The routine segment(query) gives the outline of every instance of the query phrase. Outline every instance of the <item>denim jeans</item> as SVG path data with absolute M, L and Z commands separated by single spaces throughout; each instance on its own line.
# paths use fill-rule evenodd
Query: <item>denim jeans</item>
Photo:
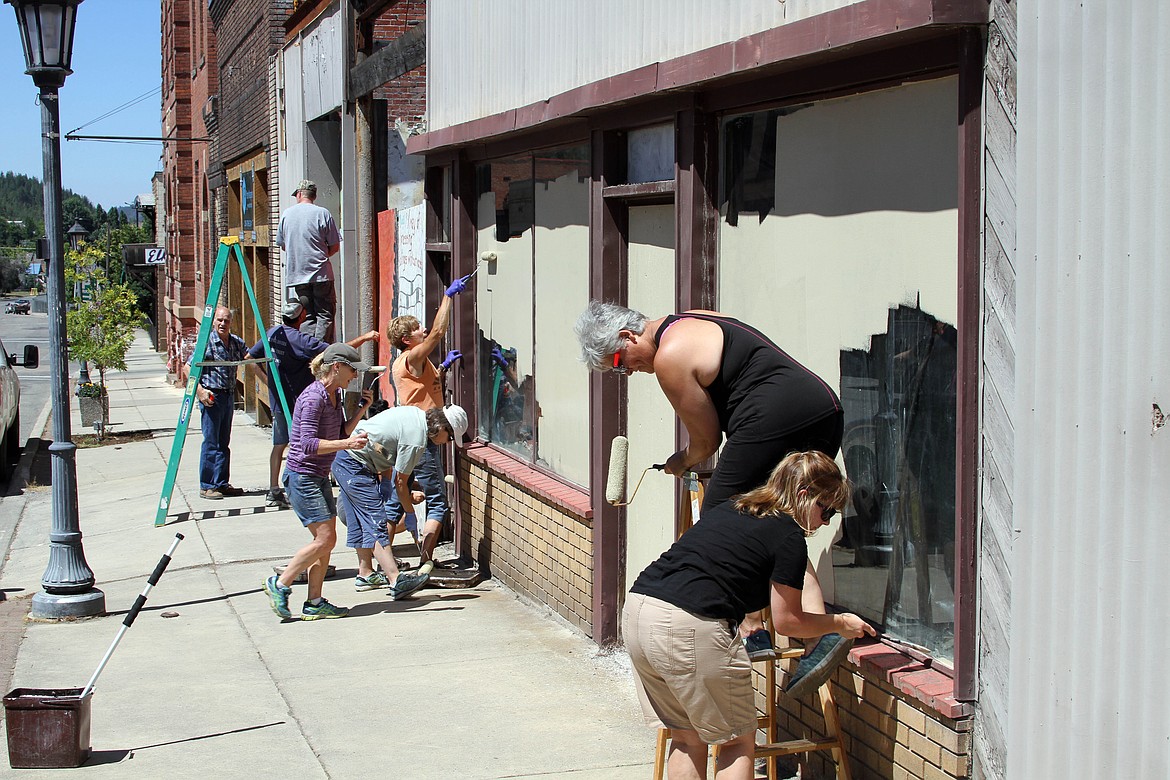
M 306 317 L 300 327 L 300 331 L 328 343 L 332 342 L 336 303 L 334 280 L 326 280 L 295 285 L 294 290 L 306 313 Z
M 230 446 L 231 429 L 234 412 L 234 395 L 231 390 L 212 390 L 216 402 L 211 406 L 205 406 L 200 402 L 202 441 L 199 469 L 201 489 L 213 489 L 230 484 Z
M 384 547 L 390 547 L 391 541 L 387 527 L 387 520 L 384 501 L 379 492 L 379 485 L 375 474 L 344 450 L 334 460 L 332 472 L 339 486 L 340 502 L 346 517 L 346 545 L 355 549 L 373 549 L 376 542 Z
M 439 445 L 429 441 L 426 450 L 420 459 L 412 475 L 421 484 L 426 500 L 426 519 L 441 522 L 445 521 L 448 511 L 448 500 Z M 391 480 L 389 490 L 384 489 L 383 494 L 386 498 L 387 513 L 392 522 L 398 523 L 404 512 Z

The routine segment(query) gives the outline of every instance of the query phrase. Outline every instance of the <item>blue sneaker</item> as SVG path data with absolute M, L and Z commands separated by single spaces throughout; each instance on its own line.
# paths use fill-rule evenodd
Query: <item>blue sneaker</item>
M 382 588 L 390 588 L 391 584 L 384 574 L 378 571 L 374 571 L 367 577 L 355 576 L 355 590 L 359 592 Z
M 836 667 L 847 655 L 853 644 L 854 639 L 847 639 L 836 633 L 831 633 L 822 636 L 809 654 L 800 659 L 797 667 L 785 688 L 785 692 L 794 698 L 800 698 L 818 688 L 827 681 Z
M 288 601 L 291 594 L 291 588 L 281 586 L 278 582 L 277 576 L 274 575 L 267 578 L 264 583 L 264 590 L 269 597 L 272 610 L 281 618 L 291 618 L 291 613 L 288 607 Z
M 752 662 L 776 659 L 777 655 L 773 646 L 770 633 L 765 629 L 758 629 L 742 639 L 749 658 Z
M 390 590 L 391 600 L 398 600 L 403 599 L 412 594 L 423 587 L 429 579 L 429 574 L 425 573 L 417 574 L 412 574 L 400 573 L 394 585 Z
M 343 618 L 349 614 L 349 608 L 335 606 L 323 598 L 319 604 L 314 605 L 309 602 L 305 602 L 302 607 L 302 614 L 301 619 L 307 621 L 321 619 Z

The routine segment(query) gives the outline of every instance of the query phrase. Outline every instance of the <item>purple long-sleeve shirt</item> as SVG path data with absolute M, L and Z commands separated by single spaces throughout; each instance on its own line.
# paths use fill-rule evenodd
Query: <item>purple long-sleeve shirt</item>
M 295 473 L 327 478 L 336 453 L 318 454 L 320 440 L 336 440 L 345 438 L 340 389 L 335 391 L 337 404 L 331 403 L 324 385 L 319 381 L 314 381 L 298 398 L 294 407 L 293 422 L 289 437 L 289 451 L 286 468 Z

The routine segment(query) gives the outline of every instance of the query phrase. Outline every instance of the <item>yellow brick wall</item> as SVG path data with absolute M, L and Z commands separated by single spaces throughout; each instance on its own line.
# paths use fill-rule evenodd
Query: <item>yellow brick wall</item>
M 587 635 L 592 635 L 593 530 L 590 522 L 566 512 L 529 490 L 479 464 L 461 458 L 459 468 L 461 510 L 463 519 L 462 549 L 493 577 L 514 590 L 549 607 Z
M 970 773 L 970 718 L 949 719 L 910 699 L 883 681 L 868 678 L 847 662 L 838 669 L 831 685 L 855 780 L 943 780 L 968 777 Z M 796 700 L 781 693 L 787 676 L 777 673 L 779 740 L 825 737 L 825 724 L 816 693 Z M 801 778 L 836 778 L 836 769 L 829 752 L 790 757 L 803 764 Z M 757 663 L 756 683 L 758 708 L 762 711 L 764 678 Z M 796 661 L 785 661 L 786 666 L 794 666 Z

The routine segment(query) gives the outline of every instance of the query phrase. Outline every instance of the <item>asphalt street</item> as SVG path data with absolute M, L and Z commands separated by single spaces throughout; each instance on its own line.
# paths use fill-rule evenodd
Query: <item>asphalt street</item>
M 32 434 L 33 425 L 43 409 L 50 401 L 50 366 L 48 314 L 34 312 L 28 315 L 6 314 L 0 304 L 0 341 L 6 354 L 22 356 L 25 345 L 32 344 L 40 349 L 40 365 L 37 369 L 15 368 L 21 384 L 20 417 L 20 435 L 22 446 Z M 72 362 L 70 370 L 70 394 L 74 392 L 78 366 Z

